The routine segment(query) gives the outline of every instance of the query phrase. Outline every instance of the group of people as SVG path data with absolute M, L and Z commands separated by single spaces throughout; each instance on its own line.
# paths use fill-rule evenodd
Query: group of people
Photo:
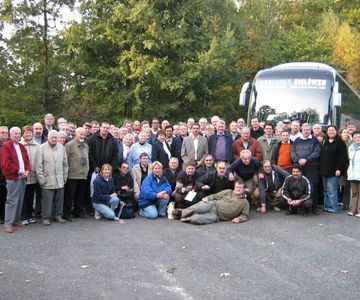
M 227 220 L 237 223 L 247 221 L 251 205 L 264 214 L 271 208 L 277 211 L 283 208 L 290 214 L 302 213 L 306 215 L 310 213 L 319 214 L 320 203 L 326 213 L 337 213 L 340 202 L 346 210 L 349 206 L 351 190 L 351 208 L 348 215 L 360 217 L 360 145 L 360 134 L 350 120 L 340 132 L 334 125 L 328 125 L 324 133 L 320 125 L 301 124 L 296 120 L 284 120 L 278 124 L 260 122 L 257 116 L 251 119 L 251 126 L 247 127 L 243 118 L 230 122 L 229 126 L 217 116 L 213 116 L 208 124 L 207 118 L 201 118 L 197 124 L 193 118 L 171 125 L 166 119 L 161 122 L 156 117 L 150 121 L 125 121 L 120 128 L 107 122 L 87 122 L 79 127 L 63 118 L 59 118 L 55 130 L 54 115 L 46 114 L 44 124 L 38 123 L 21 128 L 0 126 L 0 221 L 4 223 L 4 231 L 10 233 L 16 228 L 34 223 L 40 218 L 43 225 L 49 225 L 52 220 L 62 223 L 93 214 L 95 219 L 106 218 L 112 220 L 133 216 L 136 211 L 143 217 L 153 219 L 159 216 L 197 224 L 204 224 Z

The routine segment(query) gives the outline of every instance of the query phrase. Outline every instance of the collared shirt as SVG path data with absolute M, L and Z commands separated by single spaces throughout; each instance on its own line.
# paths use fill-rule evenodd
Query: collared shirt
M 19 172 L 17 173 L 24 172 L 25 172 L 25 167 L 24 162 L 20 148 L 20 147 L 18 143 L 13 143 L 13 144 L 15 148 L 19 164 Z
M 197 159 L 198 161 L 197 152 L 199 140 L 199 137 L 195 138 L 196 137 L 193 137 L 194 145 L 195 156 L 194 156 L 196 161 Z

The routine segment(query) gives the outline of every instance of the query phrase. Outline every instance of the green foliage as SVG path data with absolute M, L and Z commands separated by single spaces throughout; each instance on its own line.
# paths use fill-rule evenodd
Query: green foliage
M 17 1 L 1 0 L 0 5 L 0 31 L 5 24 L 11 24 L 16 30 L 9 40 L 0 35 L 0 93 L 1 121 L 11 123 L 17 119 L 22 122 L 50 111 L 57 116 L 62 116 L 79 123 L 92 119 L 107 120 L 119 125 L 125 118 L 149 119 L 155 116 L 173 121 L 184 120 L 190 116 L 197 118 L 217 114 L 229 121 L 246 115 L 244 109 L 238 106 L 237 101 L 242 83 L 252 78 L 259 69 L 290 61 L 317 61 L 330 64 L 339 69 L 358 91 L 360 79 L 359 28 L 360 12 L 357 0 L 245 0 L 238 9 L 232 0 L 181 0 L 177 1 L 163 0 L 111 0 L 81 1 L 79 20 L 60 31 L 53 27 L 54 21 L 60 19 L 60 9 L 65 6 L 73 8 L 74 0 L 27 0 Z

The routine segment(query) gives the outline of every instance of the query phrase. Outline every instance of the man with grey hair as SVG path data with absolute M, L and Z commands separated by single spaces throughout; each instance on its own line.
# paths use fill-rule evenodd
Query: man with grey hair
M 209 152 L 213 157 L 215 163 L 219 161 L 224 161 L 230 164 L 233 160 L 232 145 L 233 141 L 232 137 L 229 133 L 225 131 L 226 124 L 224 120 L 219 120 L 216 124 L 216 131 L 209 139 Z
M 65 190 L 66 190 L 64 202 L 64 217 L 70 221 L 76 221 L 72 218 L 82 216 L 85 211 L 85 200 L 86 184 L 89 167 L 89 161 L 88 157 L 89 151 L 89 146 L 85 142 L 86 135 L 84 127 L 77 127 L 74 139 L 65 145 L 66 153 L 68 160 L 69 170 Z
M 43 133 L 46 139 L 47 139 L 48 134 L 50 131 L 55 129 L 54 126 L 55 119 L 53 114 L 49 113 L 47 113 L 44 118 L 44 124 Z
M 7 198 L 5 206 L 4 233 L 13 233 L 13 227 L 25 227 L 21 222 L 21 215 L 25 190 L 26 184 L 26 178 L 29 174 L 31 170 L 31 166 L 27 152 L 27 151 L 24 145 L 20 144 L 21 136 L 21 131 L 19 127 L 12 127 L 10 130 L 10 140 L 5 142 L 1 150 L 1 168 L 3 176 L 6 178 Z
M 200 118 L 198 122 L 200 128 L 200 132 L 204 137 L 206 133 L 206 127 L 208 123 L 206 118 L 202 117 L 204 118 Z
M 64 193 L 64 186 L 67 180 L 68 174 L 68 162 L 65 147 L 58 142 L 58 132 L 54 130 L 51 130 L 48 135 L 48 142 L 41 145 L 37 153 L 36 160 L 37 162 L 36 167 L 36 171 L 39 183 L 42 188 L 42 211 L 43 225 L 50 225 L 50 219 L 52 214 L 53 200 L 55 201 L 55 220 L 62 224 L 66 222 L 62 217 L 63 213 Z
M 253 203 L 255 200 L 255 190 L 258 178 L 257 175 L 259 175 L 259 179 L 263 179 L 263 174 L 259 173 L 263 170 L 261 163 L 256 159 L 251 156 L 251 151 L 247 149 L 240 152 L 240 158 L 231 164 L 226 170 L 226 174 L 231 181 L 238 179 L 242 180 L 245 184 L 248 190 L 252 197 Z
M 1 171 L 1 159 L 0 161 L 0 224 L 3 224 L 4 222 L 5 206 L 7 193 L 6 186 L 6 180 Z M 0 158 L 1 156 L 1 151 L 4 141 L 5 143 L 8 139 L 8 127 L 6 126 L 0 126 Z

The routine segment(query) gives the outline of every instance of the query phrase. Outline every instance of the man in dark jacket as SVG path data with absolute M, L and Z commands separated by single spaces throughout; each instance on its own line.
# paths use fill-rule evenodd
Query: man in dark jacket
M 187 128 L 186 124 L 181 124 L 179 127 L 179 135 L 173 139 L 172 143 L 171 144 L 171 152 L 172 156 L 178 158 L 179 164 L 179 169 L 182 169 L 182 165 L 183 163 L 181 155 L 181 151 L 182 145 L 184 138 L 188 135 Z
M 217 166 L 215 170 L 204 175 L 196 180 L 195 182 L 198 192 L 197 198 L 201 199 L 206 196 L 211 194 L 215 194 L 221 191 L 228 189 L 234 189 L 234 181 L 230 181 L 226 175 L 226 162 L 218 162 Z
M 181 171 L 178 176 L 177 179 L 176 184 L 175 203 L 175 207 L 178 208 L 184 208 L 188 207 L 192 205 L 198 201 L 196 196 L 192 201 L 188 201 L 184 199 L 190 191 L 196 191 L 195 181 L 197 179 L 195 171 L 195 163 L 193 162 L 188 162 L 185 167 L 185 171 Z
M 285 201 L 289 206 L 288 214 L 297 214 L 300 207 L 304 209 L 306 214 L 312 206 L 311 191 L 311 185 L 309 180 L 304 176 L 302 176 L 302 169 L 300 165 L 294 164 L 292 171 L 292 175 L 288 176 L 285 180 L 282 189 L 282 196 Z
M 131 203 L 133 206 L 134 210 L 136 210 L 136 203 L 134 193 L 134 181 L 129 171 L 128 162 L 124 161 L 120 163 L 119 172 L 113 173 L 114 187 L 114 188 L 117 193 L 119 197 L 121 202 L 127 203 Z
M 263 178 L 259 179 L 258 184 L 259 195 L 261 207 L 260 210 L 261 213 L 266 213 L 268 207 L 271 206 L 275 211 L 279 211 L 280 209 L 279 207 L 281 203 L 281 188 L 285 178 L 291 174 L 285 171 L 280 168 L 271 165 L 270 161 L 266 160 L 263 163 Z
M 216 133 L 211 136 L 210 136 L 208 144 L 209 146 L 209 152 L 213 157 L 215 162 L 222 161 L 224 161 L 228 163 L 231 163 L 233 159 L 232 150 L 232 141 L 233 143 L 232 137 L 229 133 L 225 132 L 225 123 L 222 119 L 217 122 L 216 129 Z
M 305 122 L 302 126 L 302 132 L 301 136 L 296 139 L 293 144 L 291 148 L 291 158 L 294 163 L 298 163 L 303 169 L 303 175 L 307 177 L 310 181 L 312 185 L 312 193 L 311 197 L 313 201 L 313 205 L 312 212 L 315 214 L 319 214 L 318 205 L 319 174 L 319 160 L 321 148 L 319 143 L 316 137 L 311 135 L 311 125 Z
M 118 169 L 118 148 L 115 140 L 111 134 L 109 133 L 110 125 L 108 122 L 102 122 L 101 126 L 99 131 L 91 136 L 88 141 L 89 148 L 89 152 L 90 172 L 99 172 L 103 164 L 107 163 L 112 166 L 113 170 Z

